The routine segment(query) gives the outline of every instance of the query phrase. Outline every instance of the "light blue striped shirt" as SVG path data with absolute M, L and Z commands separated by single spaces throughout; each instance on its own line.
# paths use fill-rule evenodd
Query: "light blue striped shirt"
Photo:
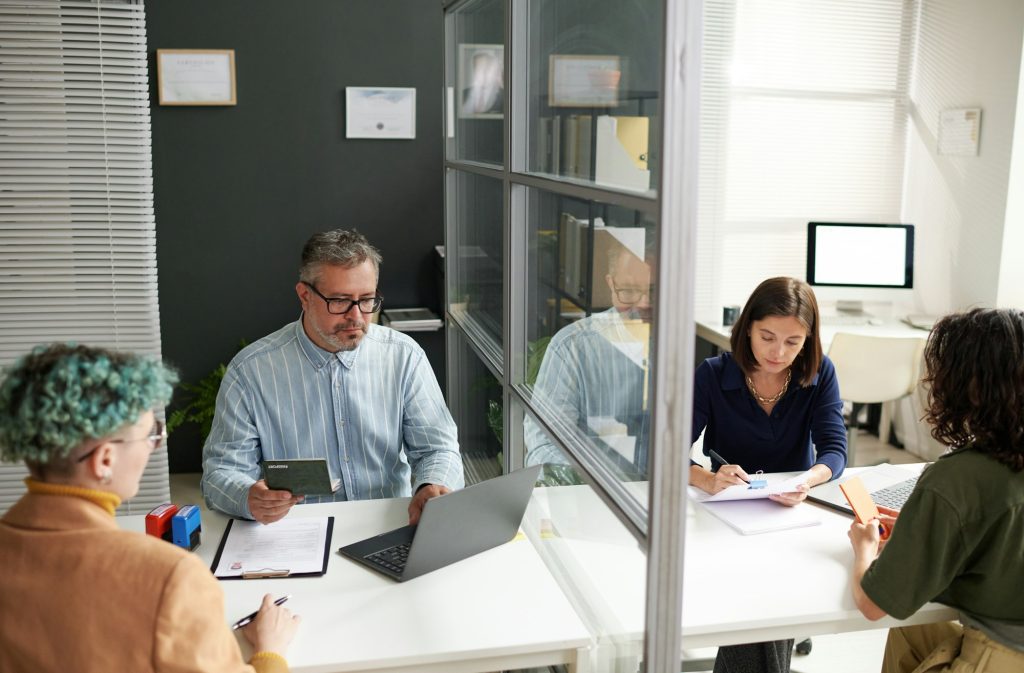
M 601 436 L 600 427 L 613 422 L 622 427 L 613 434 L 624 433 L 623 444 L 619 449 L 635 470 L 644 473 L 646 469 L 649 416 L 644 403 L 647 365 L 643 344 L 627 327 L 619 310 L 612 308 L 571 323 L 557 332 L 547 346 L 533 391 L 535 404 L 543 410 L 572 424 L 608 457 L 616 454 L 606 445 L 610 438 Z M 528 415 L 524 422 L 525 464 L 568 464 L 568 460 Z
M 204 471 L 201 484 L 208 506 L 232 515 L 252 518 L 247 503 L 248 490 L 260 477 L 260 460 L 326 458 L 332 480 L 340 478 L 342 486 L 331 496 L 307 496 L 306 503 L 408 496 L 422 484 L 439 484 L 456 490 L 464 485 L 456 427 L 423 351 L 409 336 L 372 323 L 356 350 L 330 353 L 319 348 L 307 337 L 300 319 L 246 347 L 231 361 L 220 387 L 212 429 L 204 447 Z

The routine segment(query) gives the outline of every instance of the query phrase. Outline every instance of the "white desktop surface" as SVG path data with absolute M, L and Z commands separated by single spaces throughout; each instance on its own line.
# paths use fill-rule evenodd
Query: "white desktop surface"
M 819 330 L 823 351 L 826 355 L 834 335 L 840 332 L 872 336 L 927 339 L 928 331 L 912 327 L 897 319 L 882 319 L 881 324 L 829 324 L 823 321 Z M 724 327 L 719 319 L 705 319 L 696 321 L 696 333 L 698 337 L 707 341 L 724 351 L 731 351 L 730 340 L 732 327 Z
M 321 577 L 221 581 L 229 624 L 258 608 L 263 593 L 293 596 L 286 605 L 303 619 L 286 657 L 294 673 L 349 671 L 448 673 L 501 670 L 562 663 L 574 664 L 594 641 L 531 544 L 524 537 L 410 581 L 400 584 L 337 554 L 338 547 L 407 524 L 407 498 L 296 506 L 288 516 L 335 516 L 327 574 Z M 203 511 L 202 545 L 195 551 L 210 567 L 228 518 L 221 514 Z M 121 528 L 144 531 L 144 516 L 118 517 Z M 246 657 L 251 651 L 245 639 L 238 634 Z
M 798 506 L 814 508 L 821 515 L 821 525 L 743 536 L 705 510 L 698 502 L 688 501 L 683 597 L 683 649 L 791 638 L 957 619 L 956 610 L 930 602 L 905 622 L 888 617 L 874 623 L 863 617 L 853 602 L 850 583 L 853 555 L 847 534 L 852 518 L 809 502 Z M 646 556 L 619 525 L 606 519 L 603 527 L 598 519 L 612 516 L 588 487 L 537 488 L 528 516 L 531 526 L 544 517 L 553 520 L 557 535 L 538 541 L 543 555 L 587 594 L 585 621 L 595 621 L 593 631 L 619 642 L 634 640 L 638 649 L 644 636 L 645 598 L 642 583 L 629 580 L 646 576 Z

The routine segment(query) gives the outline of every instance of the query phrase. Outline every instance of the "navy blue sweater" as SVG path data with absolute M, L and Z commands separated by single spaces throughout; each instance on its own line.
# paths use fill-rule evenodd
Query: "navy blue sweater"
M 704 431 L 703 450 L 706 456 L 711 448 L 733 464 L 737 464 L 750 474 L 760 470 L 766 472 L 803 471 L 818 463 L 830 467 L 834 478 L 841 474 L 846 465 L 846 433 L 842 413 L 842 403 L 834 367 L 828 358 L 824 357 L 818 372 L 809 386 L 802 387 L 794 383 L 769 414 L 765 413 L 748 390 L 743 373 L 729 352 L 704 361 L 696 370 L 692 442 Z M 713 460 L 713 471 L 718 469 L 719 463 Z

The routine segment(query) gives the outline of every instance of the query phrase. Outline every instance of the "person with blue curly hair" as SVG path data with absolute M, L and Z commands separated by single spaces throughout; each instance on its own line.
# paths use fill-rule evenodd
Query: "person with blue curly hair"
M 167 435 L 151 409 L 168 402 L 178 375 L 156 359 L 79 345 L 55 344 L 36 348 L 8 369 L 0 385 L 0 459 L 25 462 L 29 470 L 28 491 L 0 520 L 0 670 L 14 672 L 206 671 L 271 673 L 289 670 L 283 657 L 299 619 L 266 596 L 255 620 L 243 631 L 256 651 L 248 666 L 224 617 L 223 594 L 210 572 L 196 556 L 154 537 L 119 529 L 113 514 L 122 501 L 136 496 L 147 460 Z

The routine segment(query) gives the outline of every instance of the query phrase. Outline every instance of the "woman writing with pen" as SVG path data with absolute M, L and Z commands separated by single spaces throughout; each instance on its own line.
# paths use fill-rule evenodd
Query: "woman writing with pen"
M 28 491 L 0 520 L 0 670 L 13 673 L 153 671 L 240 673 L 288 671 L 283 655 L 294 634 L 299 619 L 267 597 L 244 632 L 256 651 L 248 666 L 224 618 L 222 593 L 213 576 L 197 557 L 160 539 L 119 529 L 113 515 L 121 501 L 135 496 L 150 454 L 164 442 L 164 428 L 150 409 L 168 401 L 176 375 L 156 360 L 95 348 L 59 344 L 38 348 L 8 369 L 0 386 L 0 457 L 8 461 L 23 460 L 29 469 Z
M 805 500 L 809 488 L 839 476 L 846 465 L 846 436 L 839 389 L 832 363 L 823 355 L 819 334 L 819 313 L 813 290 L 803 281 L 787 277 L 766 279 L 753 291 L 731 333 L 731 352 L 704 361 L 695 373 L 692 442 L 704 432 L 703 451 L 713 459 L 710 471 L 691 460 L 689 483 L 711 494 L 733 485 L 747 483 L 754 472 L 810 471 L 808 481 L 793 492 L 769 496 L 781 505 L 794 506 Z M 715 673 L 730 671 L 788 671 L 793 640 L 719 648 Z

